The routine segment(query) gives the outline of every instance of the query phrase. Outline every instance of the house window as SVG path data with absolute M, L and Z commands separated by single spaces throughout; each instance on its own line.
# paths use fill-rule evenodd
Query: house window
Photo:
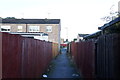
M 46 26 L 46 31 L 48 32 L 52 32 L 52 26 Z
M 1 32 L 10 32 L 10 26 L 1 26 Z
M 23 26 L 18 26 L 18 32 L 22 32 L 22 30 Z
M 39 32 L 40 30 L 40 26 L 29 26 L 29 32 Z

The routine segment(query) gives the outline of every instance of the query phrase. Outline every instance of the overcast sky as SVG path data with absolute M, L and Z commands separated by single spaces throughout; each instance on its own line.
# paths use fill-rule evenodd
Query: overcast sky
M 42 19 L 46 18 L 55 19 L 61 19 L 61 28 L 62 26 L 61 36 L 62 38 L 66 38 L 67 34 L 66 27 L 68 28 L 68 37 L 70 40 L 74 38 L 76 38 L 78 33 L 83 33 L 87 34 L 96 32 L 98 29 L 98 27 L 102 26 L 105 22 L 100 19 L 103 17 L 109 15 L 110 11 L 117 11 L 118 9 L 118 1 L 120 0 L 0 0 L 0 17 L 8 17 L 25 18 L 33 18 Z

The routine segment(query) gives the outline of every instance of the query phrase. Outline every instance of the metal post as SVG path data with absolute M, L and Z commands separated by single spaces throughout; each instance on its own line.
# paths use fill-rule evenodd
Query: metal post
M 26 25 L 26 34 L 28 31 L 27 22 Z
M 66 37 L 68 40 L 68 27 L 65 27 L 66 31 Z

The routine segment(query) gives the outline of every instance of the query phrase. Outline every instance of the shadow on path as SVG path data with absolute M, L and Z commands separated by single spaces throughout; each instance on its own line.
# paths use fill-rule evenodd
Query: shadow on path
M 47 75 L 48 78 L 80 78 L 79 74 L 76 69 L 74 65 L 71 61 L 69 57 L 66 53 L 66 49 L 63 48 L 61 51 L 61 54 L 60 54 L 53 60 L 51 64 L 52 64 L 51 67 L 51 68 L 48 74 Z

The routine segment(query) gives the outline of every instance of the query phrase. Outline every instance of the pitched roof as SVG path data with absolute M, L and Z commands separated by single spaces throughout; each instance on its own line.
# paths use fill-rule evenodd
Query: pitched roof
M 59 24 L 60 23 L 60 19 L 2 19 L 2 23 L 15 24 Z M 1 22 L 0 21 L 0 23 L 1 23 Z
M 87 35 L 82 38 L 86 39 L 95 38 L 101 35 L 101 31 L 98 31 L 92 34 Z
M 78 34 L 79 37 L 83 37 L 87 35 L 90 35 L 88 34 Z
M 114 24 L 118 22 L 120 22 L 120 17 L 119 17 L 114 20 L 110 21 L 110 22 L 105 24 L 101 27 L 97 28 L 101 30 L 102 30 L 108 27 L 109 27 Z

